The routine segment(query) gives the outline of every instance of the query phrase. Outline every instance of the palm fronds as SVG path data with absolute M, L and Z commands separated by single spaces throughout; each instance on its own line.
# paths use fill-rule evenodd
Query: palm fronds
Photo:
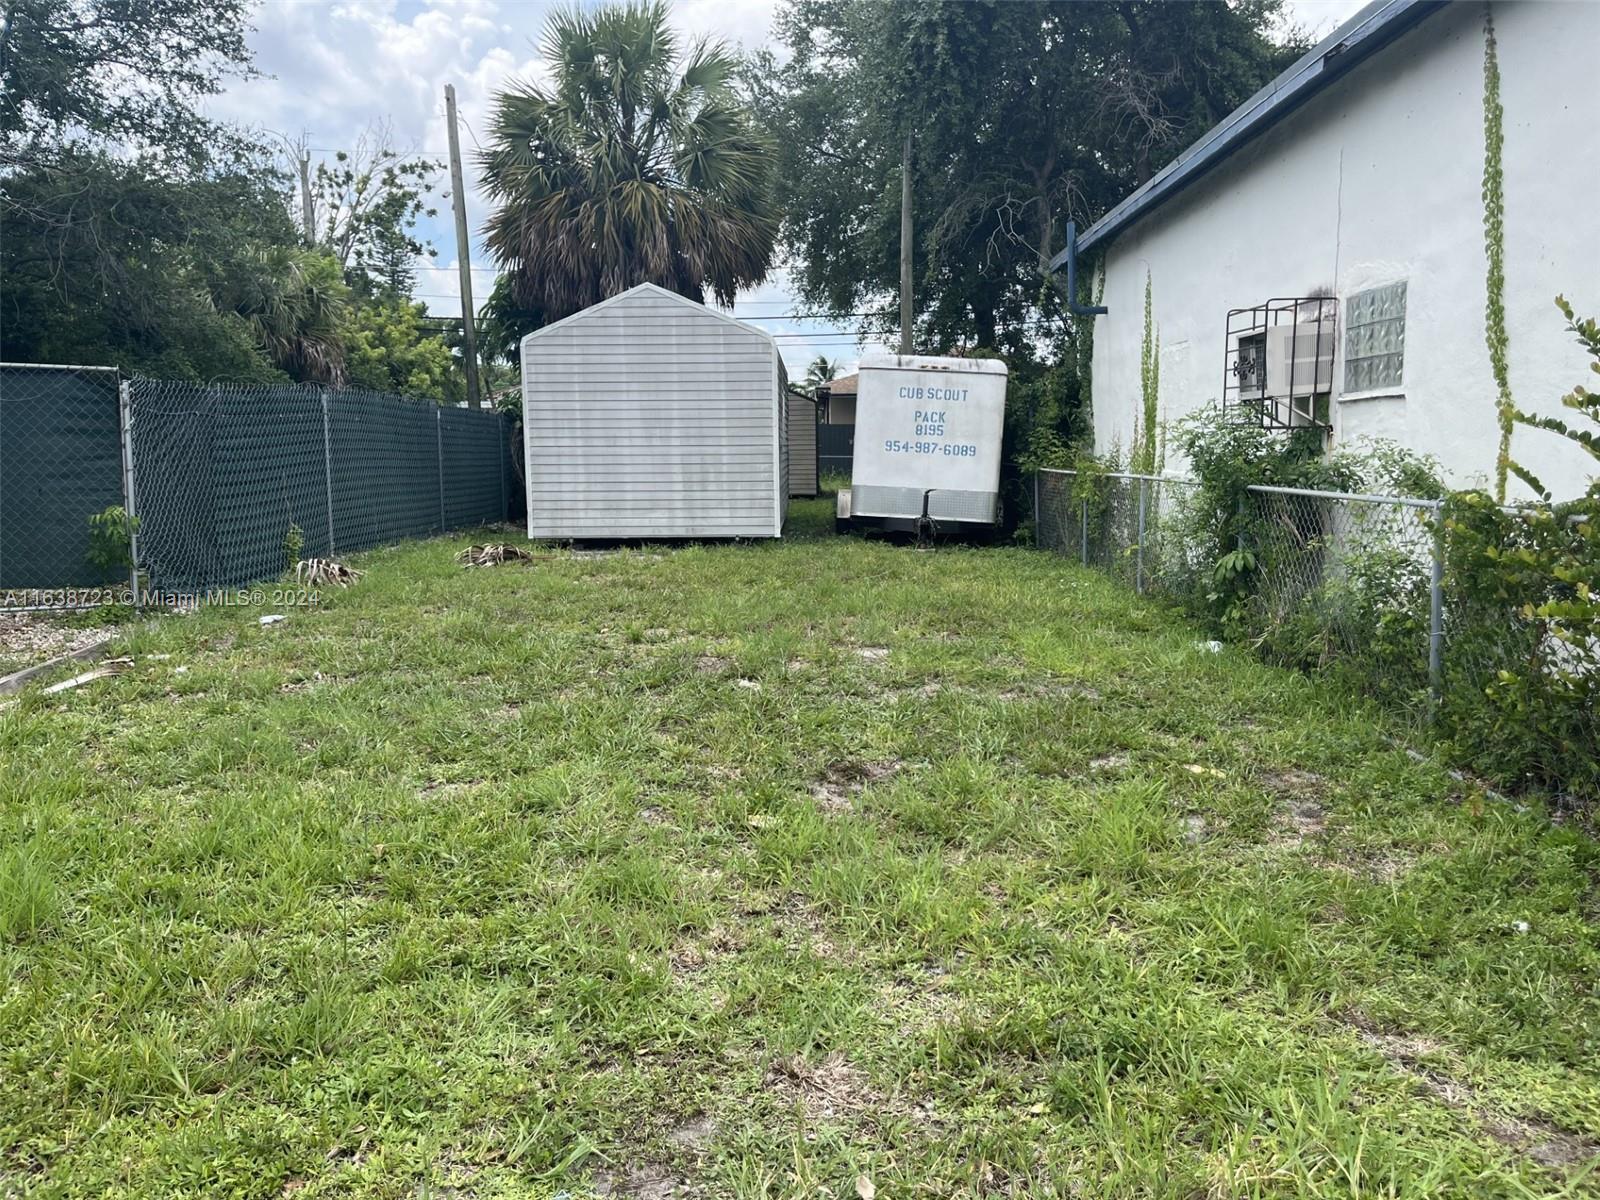
M 510 561 L 534 561 L 535 556 L 527 551 L 511 545 L 502 543 L 497 544 L 471 545 L 457 556 L 457 561 L 469 567 L 482 567 L 498 565 Z
M 346 587 L 358 581 L 364 573 L 334 560 L 325 558 L 311 558 L 297 561 L 294 571 L 294 577 L 298 585 L 309 587 L 329 586 Z
M 740 289 L 762 281 L 772 260 L 779 219 L 773 196 L 774 150 L 729 89 L 737 61 L 722 43 L 701 40 L 682 54 L 661 4 L 624 4 L 586 12 L 565 10 L 550 19 L 542 47 L 555 75 L 550 86 L 522 84 L 499 93 L 492 118 L 488 149 L 481 158 L 486 188 L 497 205 L 486 226 L 488 247 L 509 273 L 517 303 L 557 319 L 642 282 L 652 282 L 700 301 L 707 291 L 728 305 Z

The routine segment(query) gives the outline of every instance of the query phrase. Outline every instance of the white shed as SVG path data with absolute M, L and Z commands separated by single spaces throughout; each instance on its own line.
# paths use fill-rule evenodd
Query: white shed
M 786 377 L 779 350 L 769 334 L 652 284 L 642 284 L 524 337 L 521 348 L 528 525 L 530 538 L 575 539 L 781 536 L 788 500 Z

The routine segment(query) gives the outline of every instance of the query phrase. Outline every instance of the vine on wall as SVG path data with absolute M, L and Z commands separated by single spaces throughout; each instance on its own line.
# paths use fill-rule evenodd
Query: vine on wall
M 1482 189 L 1484 235 L 1487 261 L 1486 342 L 1496 386 L 1499 441 L 1495 473 L 1495 497 L 1500 503 L 1505 501 L 1516 410 L 1509 386 L 1508 363 L 1508 340 L 1504 300 L 1505 283 L 1504 250 L 1503 108 L 1500 97 L 1500 75 L 1491 6 L 1486 2 L 1484 20 L 1485 41 L 1483 99 L 1485 143 Z
M 1153 297 L 1151 274 L 1147 271 L 1144 305 L 1144 323 L 1141 350 L 1141 408 L 1135 415 L 1130 469 L 1137 473 L 1151 474 L 1160 471 L 1162 455 L 1159 451 L 1159 357 L 1160 349 L 1159 330 L 1153 321 Z

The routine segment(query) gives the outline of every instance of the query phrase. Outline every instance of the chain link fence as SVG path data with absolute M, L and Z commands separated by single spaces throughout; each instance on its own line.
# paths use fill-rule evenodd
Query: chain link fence
M 1437 692 L 1443 635 L 1437 501 L 1256 486 L 1244 492 L 1238 512 L 1226 519 L 1200 505 L 1198 485 L 1185 479 L 1127 474 L 1041 471 L 1039 544 L 1102 570 L 1139 591 L 1166 596 L 1195 611 L 1215 615 L 1217 595 L 1230 591 L 1228 575 L 1236 576 L 1240 602 L 1228 619 L 1269 662 L 1342 675 L 1357 689 L 1393 701 L 1426 705 L 1430 683 Z
M 1192 518 L 1194 484 L 1179 478 L 1119 473 L 1085 474 L 1048 470 L 1037 472 L 1035 500 L 1038 545 L 1102 570 L 1140 593 L 1150 592 L 1174 596 L 1188 593 L 1198 586 L 1199 565 L 1193 540 L 1178 534 Z
M 0 590 L 21 592 L 89 588 L 116 582 L 120 566 L 94 561 L 91 518 L 124 504 L 124 489 L 118 372 L 111 368 L 0 364 Z M 29 607 L 24 597 L 0 597 L 15 607 Z
M 277 577 L 300 558 L 353 552 L 387 542 L 505 520 L 512 483 L 507 421 L 499 413 L 450 408 L 388 394 L 297 385 L 265 386 L 120 379 L 114 369 L 0 367 L 0 589 L 55 589 L 127 581 L 134 558 L 147 589 L 159 595 L 231 587 Z M 132 513 L 96 534 L 95 515 Z M 105 547 L 106 531 L 120 532 L 121 546 Z
M 1035 485 L 1038 545 L 1095 567 L 1142 593 L 1158 594 L 1223 625 L 1270 661 L 1330 676 L 1471 744 L 1463 751 L 1500 775 L 1583 792 L 1600 782 L 1600 717 L 1594 706 L 1600 687 L 1600 632 L 1584 614 L 1582 579 L 1563 585 L 1520 569 L 1540 540 L 1563 539 L 1580 554 L 1579 522 L 1595 519 L 1591 511 L 1561 513 L 1547 506 L 1489 507 L 1495 521 L 1477 523 L 1477 541 L 1465 543 L 1467 526 L 1451 516 L 1450 501 L 1253 486 L 1244 491 L 1235 513 L 1208 509 L 1194 481 L 1121 473 L 1040 471 Z

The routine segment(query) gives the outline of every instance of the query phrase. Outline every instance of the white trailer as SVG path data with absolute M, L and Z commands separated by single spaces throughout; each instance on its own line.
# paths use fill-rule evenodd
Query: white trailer
M 786 377 L 777 345 L 767 333 L 655 285 L 643 284 L 525 336 L 521 346 L 528 536 L 537 539 L 779 537 L 788 511 Z
M 904 529 L 916 528 L 925 521 L 983 526 L 997 523 L 999 475 L 1007 369 L 999 360 L 877 354 L 866 357 L 860 365 L 851 487 L 839 496 L 839 518 L 854 523 Z

